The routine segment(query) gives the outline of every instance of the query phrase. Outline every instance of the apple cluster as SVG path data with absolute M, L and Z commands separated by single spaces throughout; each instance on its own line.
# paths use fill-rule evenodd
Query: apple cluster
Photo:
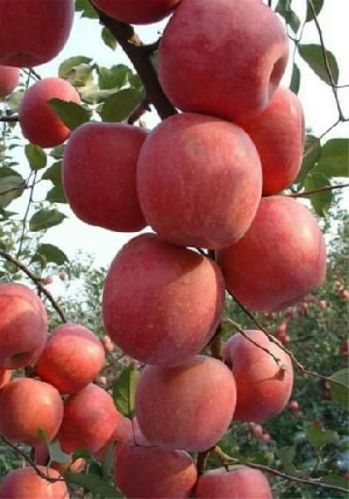
M 49 442 L 57 438 L 66 454 L 83 447 L 101 459 L 111 441 L 119 442 L 115 453 L 115 483 L 127 498 L 149 497 L 272 498 L 270 486 L 260 471 L 243 466 L 206 471 L 199 478 L 191 453 L 204 452 L 214 447 L 235 420 L 259 424 L 277 415 L 286 407 L 292 393 L 293 373 L 291 361 L 277 340 L 272 341 L 262 331 L 251 330 L 236 334 L 225 344 L 223 361 L 209 356 L 205 350 L 214 337 L 222 319 L 226 290 L 252 311 L 272 313 L 297 303 L 324 281 L 326 270 L 326 245 L 317 221 L 305 206 L 281 193 L 295 180 L 301 165 L 304 136 L 304 119 L 301 103 L 291 91 L 279 85 L 288 60 L 288 39 L 278 16 L 260 0 L 91 0 L 95 6 L 116 20 L 136 24 L 156 22 L 172 13 L 159 46 L 158 79 L 170 102 L 180 111 L 149 131 L 134 125 L 90 122 L 70 133 L 47 103 L 54 97 L 78 103 L 81 97 L 69 83 L 59 78 L 45 78 L 26 90 L 18 117 L 25 138 L 45 148 L 63 143 L 68 137 L 63 160 L 64 192 L 73 212 L 86 223 L 118 232 L 138 232 L 148 226 L 153 230 L 132 238 L 115 257 L 105 279 L 102 305 L 105 328 L 114 343 L 132 358 L 144 364 L 135 395 L 135 419 L 129 420 L 118 412 L 109 393 L 92 383 L 104 365 L 104 347 L 93 333 L 80 324 L 63 324 L 47 338 L 47 319 L 44 307 L 34 293 L 21 284 L 3 284 L 0 289 L 0 433 L 13 443 L 24 443 L 36 447 L 38 457 L 43 454 L 42 433 Z M 33 66 L 50 60 L 60 51 L 68 37 L 73 15 L 72 0 L 32 0 L 32 24 L 28 23 L 23 0 L 1 0 L 0 15 L 6 14 L 9 21 L 0 34 L 0 64 L 16 67 Z M 0 486 L 0 497 L 17 497 L 32 485 L 32 494 L 49 496 L 48 487 L 57 488 L 55 497 L 67 497 L 63 482 L 47 483 L 27 468 L 9 473 Z M 10 379 L 9 370 L 33 366 L 34 377 Z

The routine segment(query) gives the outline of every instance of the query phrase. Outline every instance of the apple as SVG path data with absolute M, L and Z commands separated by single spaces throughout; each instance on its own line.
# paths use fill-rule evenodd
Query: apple
M 253 221 L 261 198 L 262 178 L 260 159 L 253 143 L 246 133 L 239 127 L 231 123 L 213 117 L 190 113 L 184 113 L 169 117 L 157 126 L 148 136 L 140 153 L 137 175 L 137 184 L 141 208 L 148 223 L 161 238 L 178 245 L 202 247 L 214 249 L 226 247 L 239 240 L 245 233 Z
M 116 485 L 125 496 L 131 499 L 147 498 L 151 499 L 156 498 L 180 498 L 191 497 L 191 492 L 194 487 L 197 480 L 197 470 L 192 458 L 187 452 L 179 450 L 172 450 L 156 448 L 147 448 L 121 445 L 116 449 L 115 456 L 114 476 Z
M 94 5 L 109 16 L 119 21 L 132 24 L 147 24 L 157 22 L 169 15 L 180 1 L 181 0 L 132 0 L 130 3 L 130 0 L 91 0 Z
M 276 344 L 270 341 L 262 331 L 256 330 L 244 331 L 246 336 L 270 352 L 280 360 L 280 368 L 271 355 L 249 341 L 242 334 L 238 333 L 231 337 L 225 345 L 224 355 L 227 364 L 232 366 L 232 371 L 236 382 L 237 392 L 237 400 L 234 419 L 261 423 L 281 412 L 285 407 L 291 395 L 293 386 L 293 368 L 289 356 Z
M 280 196 L 273 196 L 262 199 L 257 214 L 250 228 L 242 239 L 235 244 L 218 252 L 218 262 L 223 272 L 227 288 L 231 294 L 243 303 L 247 307 L 255 311 L 266 312 L 273 312 L 281 310 L 299 302 L 311 291 L 323 283 L 326 275 L 326 252 L 325 241 L 318 224 L 315 218 L 307 208 L 292 198 Z
M 304 115 L 301 103 L 295 94 L 288 89 L 280 87 L 275 92 L 269 104 L 261 113 L 254 117 L 244 119 L 244 116 L 238 120 L 238 124 L 247 132 L 253 141 L 261 158 L 263 177 L 263 195 L 277 194 L 290 185 L 296 178 L 302 163 L 304 140 Z
M 18 68 L 7 66 L 0 66 L 0 98 L 6 97 L 6 96 L 10 95 L 19 83 L 20 71 Z M 1 10 L 1 5 L 0 8 Z
M 38 297 L 31 289 L 24 285 L 15 283 L 0 284 L 0 369 L 17 369 L 28 366 L 37 360 L 44 346 L 47 334 L 47 316 L 46 311 L 41 301 Z
M 69 494 L 67 486 L 63 480 L 59 480 L 60 476 L 59 472 L 51 468 L 44 466 L 38 466 L 39 470 L 45 475 L 53 479 L 58 479 L 54 482 L 51 482 L 39 476 L 34 468 L 30 467 L 18 469 L 9 472 L 2 480 L 0 484 L 0 499 L 55 499 L 69 499 Z
M 344 341 L 341 344 L 340 350 L 343 356 L 348 356 L 349 354 L 349 339 Z
M 74 15 L 74 0 L 30 0 L 30 10 L 28 6 L 28 0 L 0 0 L 0 64 L 19 67 L 33 67 L 50 61 L 62 50 L 70 34 Z
M 160 44 L 158 69 L 161 86 L 172 103 L 183 111 L 200 113 L 233 120 L 258 114 L 267 106 L 283 75 L 288 60 L 288 41 L 284 27 L 276 14 L 259 0 L 217 0 L 213 1 L 193 0 L 182 0 L 166 28 Z
M 39 431 L 43 431 L 45 436 L 49 441 L 53 440 L 57 433 L 61 424 L 63 417 L 63 402 L 59 393 L 54 387 L 47 383 L 31 378 L 18 378 L 5 385 L 0 392 L 0 433 L 13 443 L 22 443 L 34 446 L 43 441 Z
M 0 390 L 10 381 L 12 374 L 12 370 L 0 369 Z
M 132 445 L 135 443 L 134 438 L 133 423 L 129 418 L 122 416 L 121 420 L 118 421 L 113 433 L 109 439 L 98 451 L 94 453 L 94 457 L 99 460 L 103 462 L 105 461 L 107 453 L 109 452 L 112 445 L 116 446 L 121 444 Z
M 43 351 L 38 360 L 35 366 L 35 372 L 41 379 L 53 385 L 59 390 L 61 394 L 71 394 L 79 391 L 93 381 L 103 367 L 105 356 L 103 345 L 95 334 L 83 326 L 78 324 L 68 323 L 57 327 L 48 340 Z
M 56 98 L 68 102 L 80 103 L 80 99 L 79 95 L 74 87 L 67 81 L 60 78 L 50 77 L 39 81 L 25 91 L 19 110 L 19 121 L 24 137 L 34 144 L 43 147 L 52 147 L 63 143 L 70 134 L 70 130 L 56 114 L 49 104 L 50 100 Z
M 75 130 L 71 135 L 65 149 L 63 161 L 63 181 L 65 194 L 71 208 L 77 217 L 89 224 L 116 231 L 136 232 L 145 227 L 146 223 L 140 208 L 136 188 L 136 170 L 139 153 L 148 133 L 145 129 L 125 124 L 103 123 L 86 123 Z
M 212 357 L 196 356 L 189 361 L 179 366 L 173 367 L 146 366 L 142 371 L 136 391 L 136 415 L 141 432 L 149 442 L 167 449 L 185 449 L 189 451 L 205 451 L 217 443 L 229 427 L 233 416 L 236 402 L 236 391 L 235 382 L 231 372 L 222 362 Z
M 185 362 L 201 351 L 212 337 L 220 320 L 224 303 L 224 285 L 222 276 L 216 264 L 211 260 L 193 251 L 169 244 L 153 234 L 143 234 L 129 241 L 116 256 L 105 279 L 102 304 L 105 328 L 113 341 L 128 355 L 143 362 L 159 365 L 172 365 Z

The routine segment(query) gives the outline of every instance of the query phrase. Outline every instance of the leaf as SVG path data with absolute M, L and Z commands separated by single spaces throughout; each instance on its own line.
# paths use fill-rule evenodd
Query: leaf
M 290 90 L 297 95 L 299 91 L 300 86 L 301 74 L 297 64 L 293 63 L 293 68 L 290 85 Z
M 113 396 L 114 402 L 116 406 L 125 416 L 132 417 L 134 412 L 135 394 L 136 387 L 139 379 L 139 372 L 133 367 L 128 367 L 123 370 L 118 379 L 113 389 Z
M 338 433 L 334 431 L 321 428 L 317 426 L 310 426 L 306 432 L 306 436 L 312 446 L 317 450 L 321 449 L 323 447 L 328 444 L 336 444 L 339 439 Z
M 59 224 L 66 218 L 64 214 L 55 209 L 50 209 L 44 208 L 36 212 L 30 219 L 29 224 L 30 231 L 35 232 L 46 229 Z
M 107 27 L 103 27 L 102 30 L 101 35 L 102 39 L 107 46 L 113 50 L 115 50 L 117 46 L 117 41 L 114 36 L 111 32 Z
M 281 462 L 285 471 L 288 473 L 293 474 L 297 474 L 297 471 L 293 463 L 296 454 L 296 450 L 294 446 L 284 446 L 276 451 L 277 455 Z
M 60 99 L 55 98 L 49 100 L 49 104 L 58 116 L 69 129 L 73 130 L 78 127 L 84 123 L 89 121 L 90 117 L 90 111 L 86 109 L 78 104 L 73 102 L 67 102 Z
M 50 460 L 51 462 L 55 462 L 63 464 L 67 464 L 71 462 L 71 456 L 68 454 L 64 453 L 62 449 L 58 440 L 52 442 L 48 442 L 48 449 Z
M 110 122 L 121 122 L 127 119 L 141 102 L 142 101 L 141 94 L 137 91 L 133 89 L 125 89 L 109 97 L 104 104 L 101 111 L 101 116 L 103 121 Z
M 38 248 L 35 255 L 34 254 L 33 260 L 36 260 L 38 257 L 43 257 L 47 263 L 50 262 L 55 263 L 58 265 L 62 265 L 69 260 L 68 259 L 64 252 L 56 246 L 49 244 L 41 244 Z
M 130 73 L 130 69 L 125 65 L 120 64 L 109 68 L 98 66 L 97 70 L 99 78 L 99 85 L 100 89 L 117 89 L 123 87 L 128 82 L 128 78 Z
M 304 148 L 304 152 L 302 165 L 299 173 L 295 183 L 302 184 L 304 180 L 309 172 L 314 166 L 318 160 L 320 156 L 321 150 L 320 140 L 316 137 L 312 135 L 306 135 Z
M 312 2 L 316 16 L 319 14 L 323 6 L 324 2 L 324 0 L 312 0 Z M 312 9 L 309 2 L 307 2 L 307 7 L 306 22 L 309 22 L 313 20 L 314 18 L 313 10 Z
M 67 80 L 73 85 L 77 86 L 81 86 L 85 85 L 87 81 L 91 78 L 92 68 L 90 65 L 92 59 L 88 57 L 84 56 L 75 56 L 65 60 L 59 67 L 58 72 L 59 77 Z
M 81 12 L 81 17 L 85 17 L 87 18 L 94 19 L 98 18 L 98 15 L 96 11 L 88 0 L 76 0 L 75 9 L 77 12 Z
M 28 160 L 30 167 L 33 171 L 36 171 L 41 169 L 45 167 L 47 163 L 47 159 L 46 155 L 44 151 L 41 147 L 31 144 L 27 144 L 25 147 L 25 154 Z
M 332 399 L 342 406 L 344 409 L 348 410 L 349 406 L 349 369 L 348 368 L 337 371 L 330 377 L 339 383 L 331 383 L 330 388 Z
M 64 151 L 64 145 L 62 144 L 53 148 L 50 153 L 50 157 L 51 155 L 53 158 L 58 160 L 62 158 Z
M 349 139 L 343 138 L 331 139 L 322 147 L 320 160 L 316 168 L 316 171 L 328 177 L 349 177 Z
M 68 470 L 64 472 L 64 477 L 66 481 L 70 484 L 74 484 L 79 486 L 93 493 L 102 497 L 113 498 L 123 497 L 118 492 L 113 486 L 105 482 L 105 479 L 98 476 L 98 475 L 90 473 L 74 473 Z
M 61 185 L 62 183 L 62 161 L 58 161 L 54 163 L 45 171 L 45 172 L 42 177 L 43 179 L 47 180 L 51 180 L 51 182 L 55 185 Z
M 348 480 L 339 475 L 333 474 L 329 474 L 331 475 L 323 476 L 321 478 L 321 482 L 340 487 L 347 489 L 349 488 Z
M 294 11 L 292 9 L 290 0 L 279 0 L 275 10 L 278 13 L 284 18 L 286 23 L 291 27 L 295 34 L 298 30 L 300 26 L 300 21 L 298 17 Z
M 313 207 L 315 211 L 319 216 L 324 217 L 327 213 L 332 201 L 333 197 L 333 193 L 329 190 L 328 191 L 318 192 L 310 195 L 309 197 L 311 201 Z M 321 174 L 316 172 L 313 172 L 306 177 L 304 184 L 305 191 L 309 191 L 317 189 L 321 189 L 325 187 L 330 187 L 331 184 L 328 178 Z
M 299 45 L 299 52 L 301 56 L 305 61 L 318 76 L 327 84 L 331 85 L 331 80 L 329 76 L 328 71 L 324 59 L 324 53 L 325 51 L 328 62 L 329 68 L 333 78 L 334 83 L 337 84 L 339 76 L 339 70 L 337 62 L 334 56 L 331 52 L 327 50 L 323 51 L 322 47 L 320 45 L 310 44 L 305 45 Z
M 8 176 L 1 177 L 0 184 L 0 207 L 4 208 L 10 204 L 12 200 L 20 196 L 25 188 L 25 182 L 23 178 L 15 172 L 16 173 Z
M 66 197 L 65 196 L 64 191 L 61 185 L 56 185 L 50 190 L 48 192 L 45 199 L 51 203 L 67 203 Z

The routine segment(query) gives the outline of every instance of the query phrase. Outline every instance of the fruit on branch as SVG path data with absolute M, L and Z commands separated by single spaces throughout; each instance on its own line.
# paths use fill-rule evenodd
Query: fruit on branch
M 189 451 L 205 451 L 217 443 L 228 428 L 233 417 L 236 400 L 236 391 L 235 382 L 231 372 L 222 362 L 214 358 L 203 356 L 196 356 L 185 364 L 173 367 L 146 366 L 141 375 L 136 391 L 136 415 L 140 429 L 146 439 L 156 445 L 170 449 L 185 449 Z
M 74 87 L 67 81 L 60 78 L 50 77 L 38 81 L 25 92 L 19 111 L 19 121 L 24 137 L 34 144 L 43 147 L 52 147 L 63 143 L 70 134 L 70 130 L 55 113 L 49 103 L 51 99 L 59 99 L 68 102 L 80 103 L 80 99 L 79 95 Z
M 74 0 L 30 0 L 30 10 L 28 6 L 28 0 L 0 0 L 0 64 L 21 67 L 33 67 L 52 60 L 63 48 L 70 34 L 74 15 Z
M 130 3 L 130 0 L 91 0 L 94 5 L 109 16 L 119 21 L 132 24 L 147 24 L 159 21 L 169 15 L 180 1 L 181 0 L 132 0 Z
M 238 118 L 255 115 L 265 108 L 277 87 L 286 67 L 288 55 L 288 42 L 285 30 L 277 16 L 273 11 L 261 2 L 253 0 L 217 0 L 213 2 L 198 0 L 182 0 L 166 28 L 159 48 L 159 76 L 160 82 L 167 96 L 174 105 L 184 111 L 196 112 L 234 120 Z
M 12 370 L 0 369 L 0 389 L 4 387 L 10 380 L 12 375 Z
M 87 123 L 77 128 L 71 135 L 65 149 L 63 161 L 63 181 L 65 194 L 72 210 L 82 220 L 89 224 L 95 225 L 116 231 L 134 232 L 143 229 L 146 224 L 139 205 L 136 187 L 136 170 L 139 153 L 147 135 L 147 131 L 137 127 L 123 124 L 103 123 Z
M 229 499 L 272 499 L 272 492 L 268 481 L 261 471 L 244 466 L 234 466 L 228 471 L 224 468 L 220 468 L 212 470 L 206 471 L 203 475 L 199 477 L 195 490 L 195 497 L 200 498 L 220 499 L 224 498 Z
M 140 154 L 137 175 L 137 184 L 141 207 L 147 221 L 161 238 L 173 243 L 185 246 L 194 246 L 214 249 L 229 246 L 241 238 L 249 227 L 256 213 L 261 196 L 262 179 L 260 159 L 253 143 L 246 133 L 239 127 L 226 121 L 207 116 L 189 113 L 184 113 L 169 117 L 155 128 L 145 142 Z
M 115 446 L 119 444 L 134 445 L 135 442 L 134 437 L 134 433 L 132 421 L 129 418 L 122 416 L 121 421 L 119 419 L 113 433 L 105 445 L 96 452 L 94 453 L 94 457 L 99 460 L 103 462 L 105 461 L 107 453 L 110 452 L 110 448 L 113 444 Z
M 7 95 L 11 94 L 18 84 L 19 83 L 20 69 L 8 66 L 0 66 L 0 98 L 6 97 Z M 1 5 L 0 10 L 1 12 Z
M 185 362 L 203 349 L 214 334 L 220 319 L 224 303 L 224 284 L 219 268 L 213 261 L 190 250 L 173 245 L 162 240 L 154 234 L 143 234 L 133 239 L 122 248 L 113 261 L 105 280 L 103 294 L 103 318 L 106 329 L 111 338 L 123 351 L 137 360 L 152 364 L 165 365 L 172 365 Z
M 92 453 L 98 452 L 110 439 L 119 426 L 123 428 L 123 417 L 117 410 L 110 395 L 100 387 L 91 384 L 86 387 L 76 394 L 70 396 L 64 403 L 64 418 L 58 436 L 62 449 L 68 454 L 77 449 L 85 449 Z
M 234 418 L 242 421 L 263 422 L 268 419 L 275 416 L 285 408 L 292 392 L 293 384 L 293 367 L 289 356 L 277 345 L 269 340 L 263 332 L 258 330 L 245 331 L 246 336 L 268 351 L 280 360 L 279 366 L 271 355 L 252 343 L 240 333 L 236 334 L 226 343 L 224 353 L 225 359 L 228 365 L 232 366 L 232 371 L 236 382 L 237 394 L 237 400 Z
M 88 329 L 81 325 L 77 324 L 63 324 L 55 329 L 48 340 L 42 353 L 39 358 L 35 367 L 36 374 L 43 380 L 53 385 L 59 390 L 61 394 L 69 394 L 76 393 L 94 380 L 103 366 L 105 358 L 104 348 L 97 336 Z
M 13 470 L 4 477 L 0 485 L 0 499 L 45 499 L 69 499 L 69 494 L 68 489 L 64 481 L 58 480 L 60 477 L 60 473 L 54 469 L 43 466 L 38 466 L 39 470 L 46 476 L 52 479 L 58 479 L 54 482 L 51 482 L 39 476 L 34 468 L 30 467 Z
M 44 436 L 50 441 L 56 436 L 62 421 L 63 415 L 63 403 L 60 394 L 54 387 L 47 383 L 31 378 L 17 378 L 5 386 L 0 393 L 0 433 L 12 442 L 17 443 L 23 443 L 34 446 L 41 442 Z M 43 435 L 39 435 L 42 430 Z
M 197 472 L 196 467 L 190 455 L 186 452 L 179 450 L 171 450 L 156 448 L 148 448 L 120 445 L 116 450 L 115 456 L 114 477 L 116 485 L 127 498 L 139 499 L 140 497 L 152 499 L 155 498 L 182 498 L 189 497 L 197 479 Z
M 40 354 L 45 344 L 47 333 L 47 316 L 46 311 L 41 301 L 33 291 L 25 285 L 14 283 L 6 283 L 0 285 L 0 369 L 18 369 L 29 365 L 36 361 Z
M 249 134 L 256 146 L 261 159 L 263 175 L 263 195 L 278 194 L 294 181 L 301 167 L 304 142 L 304 116 L 301 102 L 293 92 L 286 88 L 278 88 L 274 94 L 268 106 L 258 115 L 249 119 L 240 118 L 237 123 Z
M 303 205 L 291 198 L 276 196 L 262 198 L 257 214 L 250 228 L 242 239 L 230 247 L 218 252 L 218 262 L 223 271 L 228 291 L 245 305 L 253 310 L 263 312 L 271 312 L 281 310 L 299 302 L 311 291 L 323 283 L 326 275 L 326 252 L 325 241 L 318 224 L 311 212 Z

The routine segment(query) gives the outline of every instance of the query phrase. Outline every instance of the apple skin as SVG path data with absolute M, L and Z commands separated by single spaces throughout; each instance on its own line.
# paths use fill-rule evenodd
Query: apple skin
M 272 499 L 272 492 L 269 483 L 261 471 L 244 466 L 236 466 L 228 472 L 225 468 L 221 468 L 207 471 L 199 477 L 194 493 L 194 497 L 198 498 L 223 499 Z
M 263 177 L 263 195 L 277 194 L 291 184 L 296 178 L 301 166 L 304 146 L 304 116 L 302 104 L 295 94 L 288 89 L 279 87 L 275 92 L 268 106 L 259 114 L 255 117 L 250 119 L 240 119 L 238 123 L 249 135 L 253 141 L 261 158 Z
M 166 28 L 159 49 L 158 70 L 161 86 L 171 102 L 183 111 L 200 113 L 219 117 L 234 121 L 240 117 L 253 116 L 262 111 L 267 105 L 278 85 L 286 67 L 288 56 L 288 40 L 284 27 L 275 13 L 260 1 L 252 0 L 215 0 L 214 2 L 198 0 L 182 0 Z
M 184 113 L 169 117 L 157 126 L 148 137 L 141 151 L 138 164 L 137 184 L 141 208 L 148 223 L 161 238 L 178 245 L 217 249 L 229 246 L 241 238 L 252 223 L 260 201 L 262 186 L 262 173 L 260 160 L 253 142 L 241 128 L 231 123 L 212 117 L 190 113 Z
M 65 194 L 71 208 L 77 217 L 89 224 L 103 227 L 110 230 L 126 232 L 136 232 L 147 226 L 140 208 L 136 187 L 136 170 L 139 153 L 148 133 L 146 130 L 131 125 L 107 123 L 86 123 L 75 130 L 71 135 L 65 149 L 63 161 L 63 182 Z
M 57 388 L 61 394 L 71 394 L 79 391 L 94 380 L 102 368 L 105 360 L 105 354 L 103 346 L 99 339 L 93 332 L 81 325 L 69 323 L 57 327 L 49 338 L 42 353 L 39 358 L 35 367 L 36 374 L 43 380 L 51 384 Z
M 179 450 L 171 450 L 156 448 L 147 448 L 121 445 L 116 449 L 115 456 L 114 477 L 116 485 L 126 497 L 132 499 L 147 498 L 151 499 L 156 498 L 182 498 L 189 497 L 197 479 L 197 472 L 196 467 L 190 455 L 186 452 Z
M 19 83 L 20 69 L 8 66 L 0 66 L 0 98 L 6 97 L 7 95 L 11 94 L 18 84 Z
M 33 67 L 52 60 L 63 48 L 70 34 L 74 15 L 74 0 L 30 0 L 30 9 L 28 9 L 28 0 L 1 0 L 0 5 L 0 64 L 19 67 Z
M 11 370 L 1 369 L 0 370 L 0 390 L 11 380 L 12 372 Z
M 257 214 L 250 228 L 242 239 L 230 247 L 218 252 L 218 263 L 222 269 L 228 291 L 246 306 L 252 310 L 262 312 L 275 312 L 284 309 L 301 301 L 306 295 L 324 282 L 326 275 L 326 253 L 325 240 L 316 220 L 307 208 L 293 199 L 280 196 L 273 196 L 262 199 Z
M 121 420 L 118 420 L 117 424 L 113 433 L 106 444 L 96 452 L 94 453 L 94 457 L 100 461 L 104 462 L 106 455 L 110 448 L 110 446 L 114 444 L 115 446 L 119 444 L 134 445 L 134 433 L 132 421 L 129 418 L 122 416 Z
M 34 468 L 29 467 L 14 470 L 8 473 L 2 480 L 0 486 L 0 499 L 69 499 L 69 494 L 68 489 L 64 481 L 49 482 L 38 475 Z M 60 474 L 59 472 L 51 468 L 44 466 L 38 466 L 40 471 L 51 478 L 59 478 Z
M 129 0 L 91 0 L 94 5 L 109 16 L 119 21 L 132 24 L 148 24 L 160 21 L 161 20 L 169 15 L 180 1 L 181 0 L 132 0 L 132 2 Z
M 277 345 L 270 341 L 262 331 L 256 330 L 249 330 L 244 333 L 252 340 L 275 355 L 281 362 L 279 367 L 270 355 L 249 341 L 239 333 L 232 336 L 226 344 L 224 354 L 227 364 L 232 366 L 232 371 L 236 382 L 237 392 L 237 401 L 233 420 L 261 423 L 279 414 L 286 406 L 291 396 L 293 385 L 293 367 L 289 356 Z
M 48 321 L 46 311 L 41 301 L 38 297 L 31 289 L 24 285 L 16 283 L 6 283 L 0 285 L 0 369 L 18 369 L 28 366 L 36 361 L 45 345 L 47 334 L 47 323 Z
M 234 412 L 236 401 L 236 387 L 232 372 L 220 361 L 211 357 L 201 356 L 196 356 L 186 363 L 175 367 L 146 366 L 142 372 L 136 391 L 136 415 L 140 429 L 146 440 L 167 449 L 185 449 L 189 451 L 203 451 L 208 449 L 218 442 L 230 425 Z
M 102 303 L 105 328 L 113 341 L 126 353 L 139 361 L 159 365 L 173 365 L 185 362 L 203 349 L 214 334 L 220 320 L 224 303 L 224 282 L 217 265 L 211 260 L 190 250 L 167 243 L 153 234 L 143 234 L 129 241 L 116 256 L 105 279 Z
M 69 454 L 78 449 L 85 449 L 92 453 L 97 453 L 102 447 L 108 443 L 119 425 L 123 425 L 123 417 L 116 409 L 112 398 L 107 392 L 95 385 L 91 384 L 86 387 L 76 394 L 70 396 L 64 403 L 64 418 L 58 436 L 62 449 Z
M 33 446 L 37 445 L 42 441 L 38 430 L 43 430 L 46 436 L 49 441 L 53 440 L 59 430 L 63 417 L 63 402 L 59 393 L 55 388 L 47 383 L 31 378 L 17 378 L 4 386 L 0 393 L 0 433 L 14 443 L 24 443 Z
M 24 137 L 34 144 L 43 147 L 53 147 L 63 143 L 69 135 L 70 131 L 55 113 L 48 103 L 51 99 L 56 98 L 69 102 L 80 103 L 80 98 L 75 88 L 67 81 L 60 78 L 51 77 L 40 80 L 26 90 L 19 111 L 19 121 Z

